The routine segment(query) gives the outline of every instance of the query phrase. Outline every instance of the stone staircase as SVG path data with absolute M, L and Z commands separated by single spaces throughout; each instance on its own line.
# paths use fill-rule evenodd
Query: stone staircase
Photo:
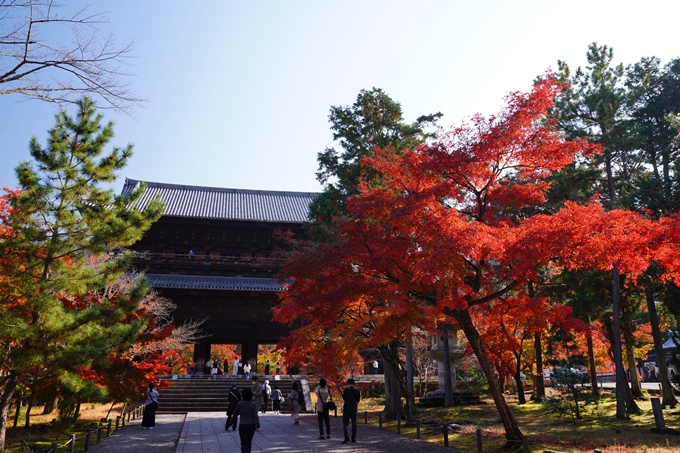
M 237 377 L 224 375 L 216 376 L 190 376 L 180 375 L 175 379 L 169 377 L 161 378 L 172 385 L 160 391 L 158 413 L 177 413 L 221 411 L 226 412 L 228 405 L 228 394 L 232 385 L 236 385 L 239 390 L 252 387 L 252 381 L 241 376 Z M 305 395 L 306 405 L 302 407 L 301 412 L 311 411 L 312 407 L 309 389 L 307 381 L 293 376 L 294 380 L 287 376 L 280 376 L 280 380 L 275 380 L 270 376 L 260 376 L 261 385 L 267 378 L 271 387 L 278 386 L 285 399 L 281 406 L 281 412 L 290 412 L 288 397 L 294 382 L 302 383 L 302 389 Z M 270 399 L 268 406 L 268 411 L 273 407 Z

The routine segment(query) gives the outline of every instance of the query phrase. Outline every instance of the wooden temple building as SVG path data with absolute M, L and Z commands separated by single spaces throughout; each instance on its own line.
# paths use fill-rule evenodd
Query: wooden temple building
M 284 245 L 274 239 L 275 230 L 290 230 L 298 237 L 305 237 L 302 225 L 307 219 L 310 202 L 319 194 L 313 193 L 264 191 L 188 186 L 147 182 L 147 189 L 141 201 L 143 206 L 158 196 L 165 204 L 165 213 L 132 249 L 140 253 L 135 259 L 134 266 L 145 273 L 153 287 L 162 295 L 172 300 L 178 306 L 172 315 L 178 325 L 187 320 L 207 319 L 202 329 L 207 335 L 193 350 L 197 370 L 203 370 L 206 359 L 210 357 L 210 344 L 235 344 L 241 346 L 243 364 L 248 361 L 256 372 L 257 345 L 278 343 L 279 338 L 288 334 L 288 327 L 272 321 L 272 307 L 278 303 L 277 293 L 284 287 L 276 277 L 282 263 L 271 253 Z M 141 181 L 126 179 L 123 194 L 140 185 Z

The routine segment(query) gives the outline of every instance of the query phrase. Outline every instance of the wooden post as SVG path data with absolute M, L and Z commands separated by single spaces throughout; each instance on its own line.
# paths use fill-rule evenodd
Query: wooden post
M 91 435 L 91 430 L 92 429 L 88 428 L 86 433 L 85 440 L 85 445 L 84 450 L 85 452 L 89 451 L 90 447 Z
M 522 437 L 523 453 L 529 453 L 529 451 L 528 438 L 525 436 Z
M 112 421 L 113 420 L 109 419 L 107 425 L 107 437 L 110 437 L 112 429 Z
M 121 427 L 125 427 L 126 425 L 126 415 L 124 412 L 121 418 Z
M 382 413 L 379 413 L 379 429 L 382 429 Z
M 663 430 L 665 427 L 665 423 L 661 406 L 660 402 L 660 398 L 650 398 L 651 403 L 657 431 L 658 430 Z
M 97 439 L 96 441 L 97 445 L 100 441 L 101 443 L 102 436 L 103 426 L 101 422 L 100 423 L 97 429 Z
M 483 453 L 482 446 L 482 432 L 480 428 L 476 429 L 476 433 L 477 449 L 478 453 Z
M 442 424 L 442 428 L 444 439 L 444 446 L 447 447 L 449 446 L 449 440 L 448 433 L 449 435 L 448 425 L 444 424 L 443 426 Z
M 57 453 L 58 451 L 58 446 L 56 442 L 53 442 L 51 445 L 51 452 L 53 453 Z
M 116 416 L 116 421 L 115 428 L 116 432 L 119 428 L 120 420 L 120 416 Z
M 69 449 L 69 453 L 75 453 L 76 434 L 71 434 L 70 437 Z
M 369 412 L 365 411 L 364 418 L 364 424 L 367 425 L 368 417 L 368 413 Z
M 421 437 L 421 430 L 420 419 L 416 420 L 416 439 L 420 439 Z
M 130 422 L 131 418 L 131 411 L 128 411 L 127 414 L 127 422 Z
M 397 420 L 397 434 L 401 434 L 401 417 L 399 416 Z

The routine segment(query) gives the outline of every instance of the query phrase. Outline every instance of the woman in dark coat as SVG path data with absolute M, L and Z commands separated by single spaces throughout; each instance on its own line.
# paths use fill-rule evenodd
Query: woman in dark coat
M 227 420 L 225 426 L 225 431 L 228 431 L 230 425 L 235 432 L 237 423 L 237 417 L 233 417 L 234 412 L 236 408 L 237 403 L 241 400 L 241 395 L 239 391 L 235 385 L 232 385 L 228 397 L 228 401 L 229 403 L 227 411 Z

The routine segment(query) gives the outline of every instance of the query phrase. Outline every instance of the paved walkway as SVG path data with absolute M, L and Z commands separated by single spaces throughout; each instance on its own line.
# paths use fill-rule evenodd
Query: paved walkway
M 361 452 L 396 453 L 463 453 L 458 450 L 437 445 L 360 424 L 358 428 L 357 443 L 341 444 L 343 439 L 341 417 L 331 417 L 331 439 L 319 440 L 318 426 L 316 415 L 302 415 L 299 426 L 293 426 L 289 415 L 268 413 L 260 416 L 261 430 L 254 435 L 252 453 L 272 453 L 295 452 L 313 453 L 330 452 L 357 453 Z M 152 430 L 140 430 L 140 419 L 131 422 L 123 428 L 91 449 L 93 453 L 200 453 L 240 452 L 240 442 L 238 431 L 225 431 L 224 426 L 226 419 L 224 412 L 192 412 L 185 415 L 158 414 L 156 421 L 156 428 Z

